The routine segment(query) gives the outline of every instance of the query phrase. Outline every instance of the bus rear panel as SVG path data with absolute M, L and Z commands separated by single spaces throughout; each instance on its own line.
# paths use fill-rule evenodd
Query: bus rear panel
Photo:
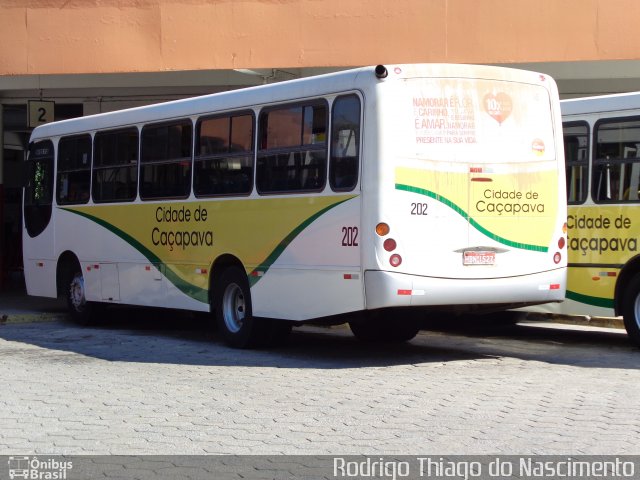
M 388 232 L 376 233 L 365 265 L 366 308 L 418 305 L 520 305 L 562 300 L 565 294 L 566 248 L 563 165 L 557 93 L 554 81 L 543 75 L 502 70 L 480 71 L 479 78 L 467 78 L 454 68 L 443 67 L 431 77 L 406 68 L 390 71 L 391 80 L 378 86 L 380 103 L 378 144 L 379 167 L 376 173 L 381 184 L 366 218 L 371 232 L 379 222 L 388 225 Z

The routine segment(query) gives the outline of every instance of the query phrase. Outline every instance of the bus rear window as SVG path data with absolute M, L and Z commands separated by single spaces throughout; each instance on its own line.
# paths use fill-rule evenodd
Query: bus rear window
M 555 142 L 550 95 L 544 86 L 499 80 L 451 78 L 441 79 L 414 79 L 408 81 L 404 101 L 396 108 L 404 110 L 389 118 L 391 132 L 397 130 L 406 140 L 403 144 L 410 148 L 405 154 L 435 160 L 471 162 L 475 164 L 488 163 L 519 163 L 549 161 L 556 160 Z M 398 126 L 396 118 L 407 118 L 406 122 Z

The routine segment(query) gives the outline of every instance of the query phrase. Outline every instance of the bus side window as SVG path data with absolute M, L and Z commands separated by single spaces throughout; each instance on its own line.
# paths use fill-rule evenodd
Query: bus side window
M 327 150 L 327 129 L 328 117 L 326 104 L 322 101 L 315 101 L 309 104 L 298 104 L 266 109 L 260 113 L 259 127 L 260 149 L 257 156 L 256 179 L 256 186 L 259 193 L 264 194 L 299 192 L 317 192 L 323 190 L 326 182 Z
M 212 117 L 199 119 L 196 126 L 196 147 L 194 169 L 194 192 L 197 197 L 221 195 L 247 195 L 251 193 L 253 186 L 253 143 L 254 117 L 252 112 Z
M 628 119 L 614 119 L 598 122 L 594 129 L 594 136 L 597 140 L 593 169 L 594 173 L 593 197 L 595 202 L 608 203 L 617 203 L 636 202 L 640 201 L 640 121 L 636 118 Z
M 331 148 L 329 172 L 330 187 L 335 191 L 351 191 L 357 186 L 359 166 L 360 131 L 360 99 L 355 95 L 348 95 L 337 98 L 333 104 L 332 113 L 331 142 Z
M 563 125 L 564 135 L 564 147 L 566 170 L 567 194 L 567 200 L 569 204 L 581 204 L 585 202 L 587 195 L 588 175 L 589 127 L 586 122 L 574 123 L 566 123 Z
M 57 163 L 58 167 L 57 172 L 57 202 L 59 205 L 82 204 L 89 202 L 91 174 L 91 159 L 92 141 L 90 135 L 81 135 L 79 136 L 65 137 L 60 139 L 58 146 Z
M 133 201 L 137 196 L 138 147 L 139 141 L 137 128 L 126 128 L 126 129 L 97 132 L 94 138 L 94 154 L 92 184 L 92 197 L 94 202 L 118 202 Z
M 163 198 L 185 198 L 189 196 L 191 187 L 192 137 L 192 122 L 188 119 L 183 119 L 175 122 L 145 125 L 142 130 L 141 139 L 140 197 L 144 200 Z

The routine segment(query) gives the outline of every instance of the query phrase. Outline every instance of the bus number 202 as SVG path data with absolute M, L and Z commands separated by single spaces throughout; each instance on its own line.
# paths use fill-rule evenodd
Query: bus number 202
M 427 215 L 428 205 L 427 203 L 411 203 L 411 215 Z
M 358 227 L 354 226 L 352 227 L 342 227 L 342 235 L 343 233 L 342 242 L 342 246 L 348 246 L 346 247 L 354 246 L 358 246 Z

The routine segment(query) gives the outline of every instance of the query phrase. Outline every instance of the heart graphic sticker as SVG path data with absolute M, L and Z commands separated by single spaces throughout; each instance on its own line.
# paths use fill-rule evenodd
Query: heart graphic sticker
M 512 111 L 513 107 L 513 103 L 511 97 L 507 94 L 503 92 L 500 92 L 496 94 L 491 93 L 484 95 L 483 104 L 486 112 L 500 124 L 501 124 L 508 118 Z

